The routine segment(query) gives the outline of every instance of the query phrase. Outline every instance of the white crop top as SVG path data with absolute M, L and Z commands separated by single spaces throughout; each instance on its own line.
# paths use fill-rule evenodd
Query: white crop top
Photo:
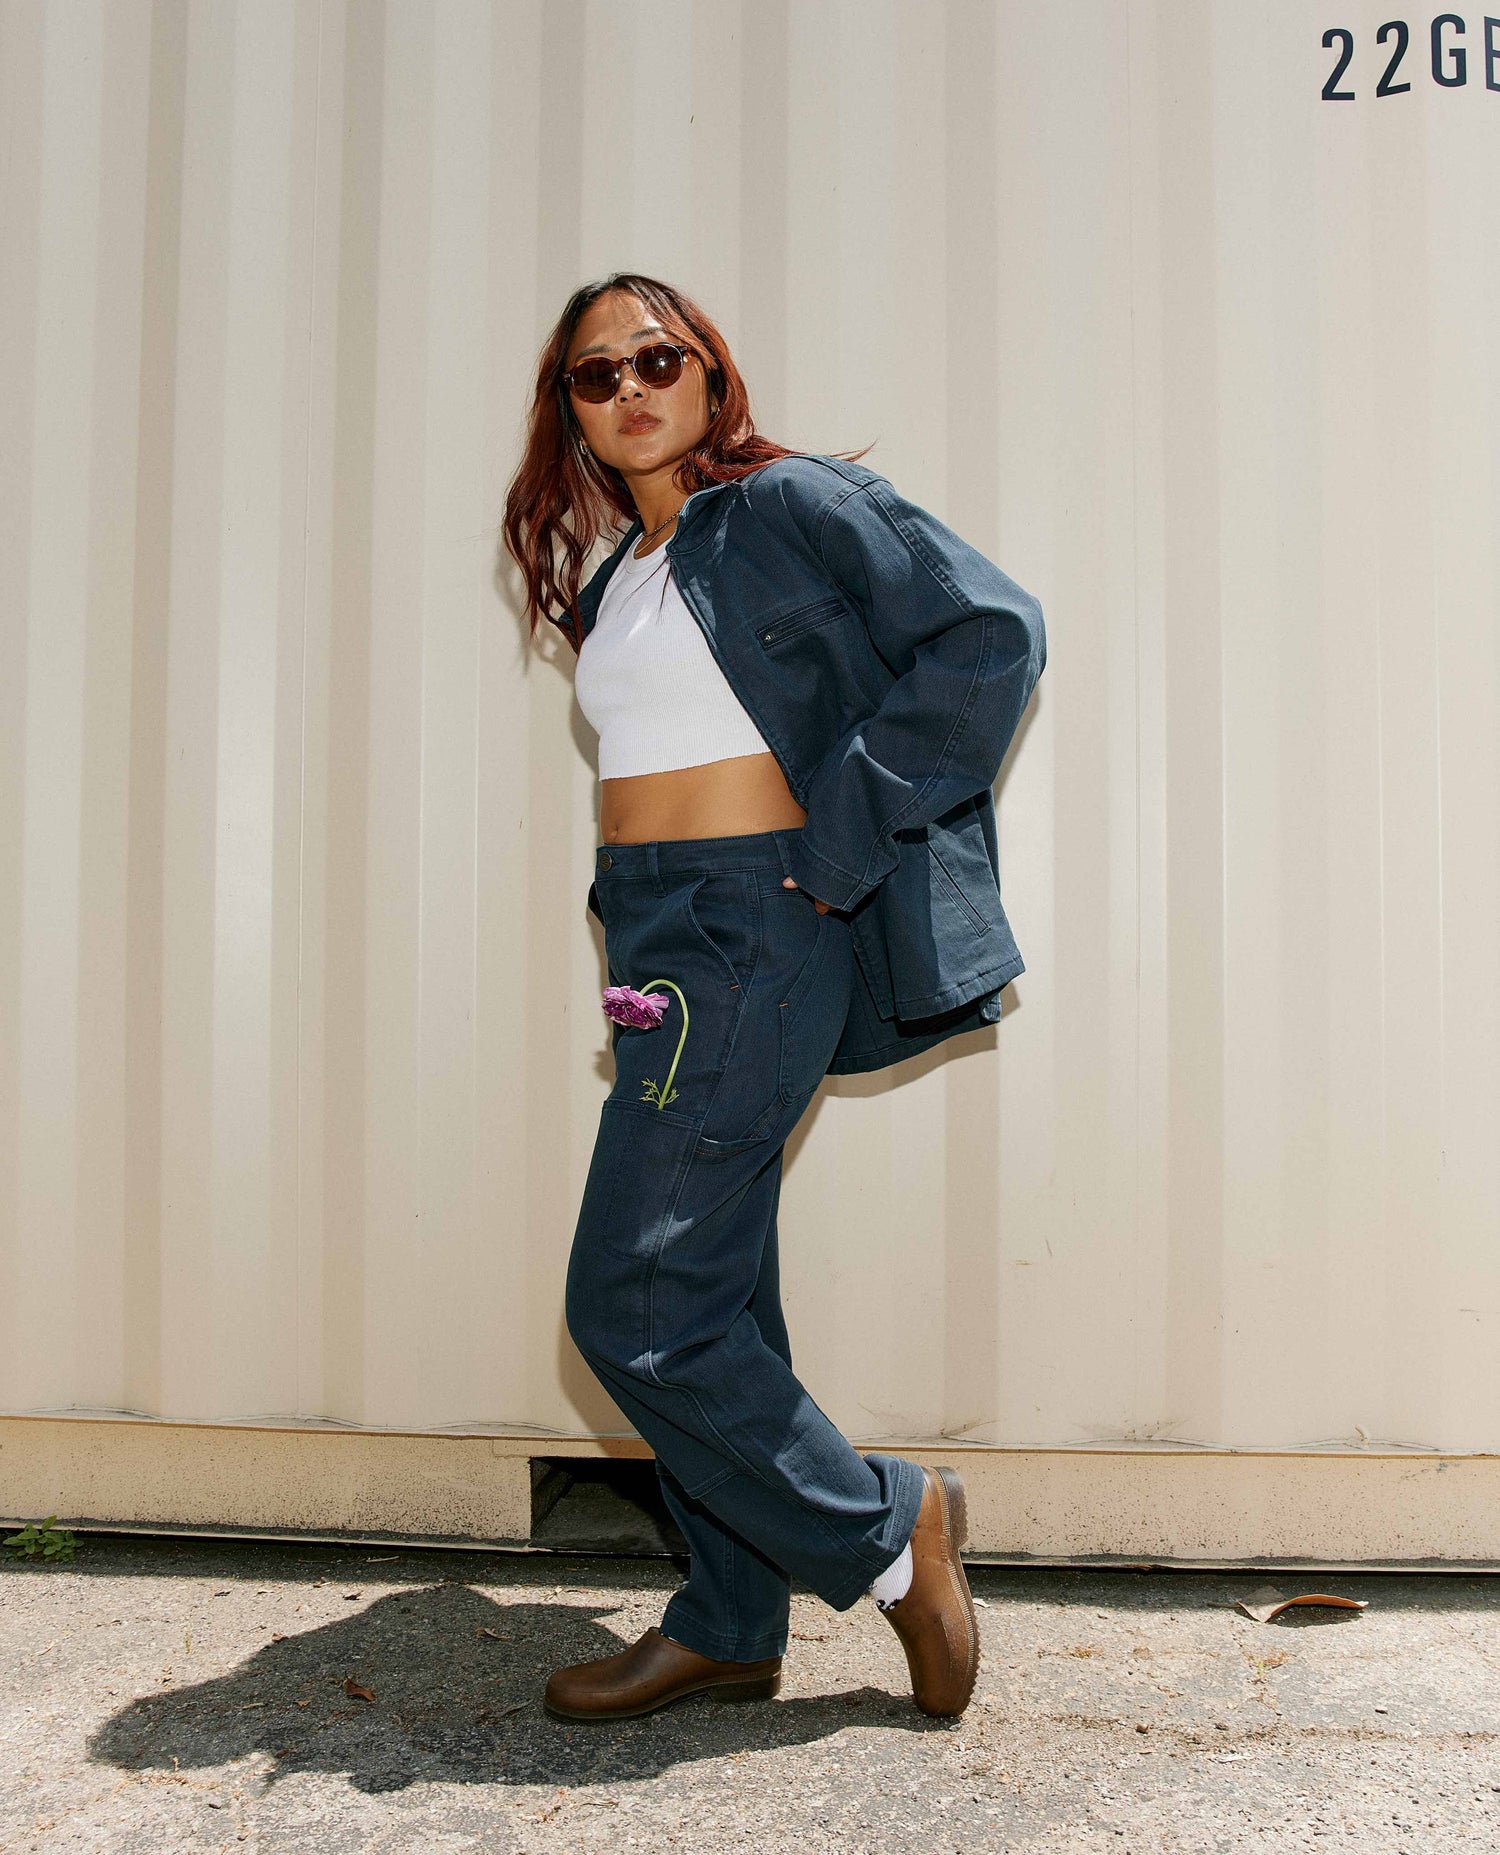
M 604 779 L 671 770 L 770 750 L 722 672 L 698 624 L 673 580 L 665 546 L 637 559 L 633 544 L 619 560 L 606 586 L 595 621 L 580 650 L 575 669 L 575 691 L 584 716 L 599 736 L 599 777 Z

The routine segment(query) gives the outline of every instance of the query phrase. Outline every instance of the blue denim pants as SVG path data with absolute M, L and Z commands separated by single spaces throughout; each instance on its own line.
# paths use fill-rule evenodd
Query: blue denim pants
M 690 1547 L 690 1575 L 668 1604 L 660 1628 L 670 1638 L 715 1659 L 754 1660 L 784 1653 L 793 1576 L 839 1610 L 849 1608 L 908 1543 L 923 1493 L 921 1467 L 898 1457 L 858 1454 L 794 1376 L 778 1286 L 777 1211 L 785 1141 L 817 1089 L 844 1026 L 855 957 L 848 919 L 818 912 L 806 891 L 783 887 L 796 828 L 755 834 L 602 846 L 596 852 L 595 891 L 604 928 L 609 982 L 667 998 L 663 1020 L 651 1029 L 612 1024 L 616 1080 L 604 1103 L 569 1260 L 565 1311 L 570 1335 L 599 1380 L 655 1453 L 662 1492 Z

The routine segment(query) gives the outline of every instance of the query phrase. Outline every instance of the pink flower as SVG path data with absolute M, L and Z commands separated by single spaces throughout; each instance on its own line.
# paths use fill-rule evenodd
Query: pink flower
M 627 986 L 613 986 L 605 988 L 602 996 L 603 1010 L 613 1021 L 636 1028 L 653 1029 L 660 1024 L 669 1000 L 665 995 L 658 993 L 642 993 Z
M 651 992 L 650 987 L 659 984 L 677 995 L 683 1025 L 665 1082 L 659 1083 L 648 1077 L 641 1078 L 646 1092 L 638 1099 L 650 1102 L 662 1111 L 679 1096 L 672 1084 L 687 1035 L 689 1017 L 687 1000 L 680 987 L 672 979 L 662 979 L 645 982 L 646 989 L 639 991 L 627 986 L 609 986 L 603 992 L 603 1009 L 611 1019 L 624 1025 L 645 1029 L 656 1029 L 661 1023 L 668 1001 L 663 995 Z

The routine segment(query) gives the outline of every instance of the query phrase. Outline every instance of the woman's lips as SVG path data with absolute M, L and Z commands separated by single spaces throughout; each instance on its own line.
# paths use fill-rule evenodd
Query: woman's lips
M 638 434 L 652 429 L 660 423 L 659 419 L 650 415 L 635 415 L 622 421 L 619 430 L 626 435 Z

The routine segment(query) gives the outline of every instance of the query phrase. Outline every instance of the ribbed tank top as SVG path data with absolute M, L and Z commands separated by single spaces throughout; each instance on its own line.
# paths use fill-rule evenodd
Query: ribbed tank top
M 633 545 L 620 559 L 605 588 L 593 626 L 582 645 L 575 668 L 575 690 L 581 711 L 599 736 L 599 777 L 607 779 L 682 768 L 770 750 L 720 669 L 697 622 L 673 580 L 665 546 L 637 559 Z

